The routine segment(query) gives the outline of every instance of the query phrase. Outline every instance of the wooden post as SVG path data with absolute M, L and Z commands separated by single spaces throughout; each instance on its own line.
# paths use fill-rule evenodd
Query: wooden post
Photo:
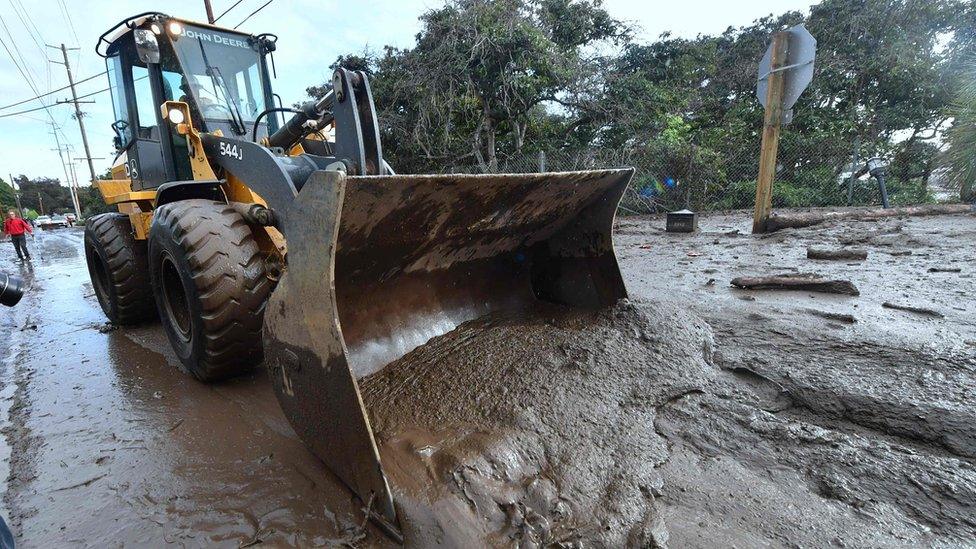
M 204 0 L 205 7 L 208 23 L 213 24 L 215 21 L 214 15 L 212 7 L 210 0 Z
M 765 226 L 771 212 L 772 188 L 776 169 L 778 145 L 783 112 L 782 101 L 784 85 L 784 72 L 776 70 L 786 64 L 788 49 L 788 32 L 778 32 L 773 35 L 771 62 L 771 71 L 768 77 L 768 84 L 757 186 L 753 228 L 753 234 L 765 232 Z

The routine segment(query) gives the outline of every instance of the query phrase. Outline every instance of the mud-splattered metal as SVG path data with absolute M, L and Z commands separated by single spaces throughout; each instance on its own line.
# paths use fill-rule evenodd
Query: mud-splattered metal
M 287 267 L 266 309 L 264 334 L 267 364 L 284 412 L 305 443 L 365 502 L 371 502 L 371 513 L 396 536 L 397 520 L 392 497 L 380 461 L 369 419 L 359 394 L 358 381 L 433 338 L 450 331 L 460 324 L 496 310 L 527 308 L 537 299 L 581 307 L 606 307 L 627 295 L 612 248 L 611 233 L 616 207 L 633 173 L 627 169 L 580 172 L 514 175 L 464 175 L 348 177 L 338 172 L 315 171 L 283 217 L 281 228 L 287 240 Z

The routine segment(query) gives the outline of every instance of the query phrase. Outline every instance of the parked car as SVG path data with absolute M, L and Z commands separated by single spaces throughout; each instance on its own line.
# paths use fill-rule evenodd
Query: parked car
M 35 225 L 45 230 L 68 227 L 68 221 L 66 217 L 62 215 L 46 216 L 39 216 L 35 221 Z

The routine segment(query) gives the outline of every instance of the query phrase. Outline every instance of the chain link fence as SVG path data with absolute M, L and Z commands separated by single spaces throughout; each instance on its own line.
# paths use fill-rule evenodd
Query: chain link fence
M 703 211 L 747 210 L 754 207 L 758 169 L 759 147 L 757 143 L 752 150 L 739 147 L 726 151 L 695 146 L 648 148 L 626 151 L 599 149 L 544 151 L 514 156 L 500 161 L 496 170 L 486 170 L 478 165 L 451 166 L 442 171 L 451 173 L 482 173 L 486 171 L 517 173 L 568 171 L 627 166 L 635 168 L 635 175 L 620 206 L 623 214 L 643 214 L 684 209 Z M 773 208 L 843 207 L 848 206 L 879 206 L 883 202 L 880 178 L 866 169 L 867 160 L 877 155 L 860 148 L 857 143 L 821 143 L 812 145 L 799 136 L 791 136 L 785 128 L 778 155 L 776 179 L 773 187 Z M 935 147 L 931 143 L 919 142 L 894 147 L 880 158 L 885 167 L 877 174 L 883 178 L 890 205 L 895 206 L 960 202 L 960 192 L 934 160 L 938 156 L 929 151 L 922 161 L 911 154 L 913 147 Z

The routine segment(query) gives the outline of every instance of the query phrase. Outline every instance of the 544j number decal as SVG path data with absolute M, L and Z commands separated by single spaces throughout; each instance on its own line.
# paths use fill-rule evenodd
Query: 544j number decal
M 238 145 L 226 142 L 219 142 L 219 151 L 220 155 L 230 157 L 240 161 L 243 160 L 243 148 L 239 147 Z

